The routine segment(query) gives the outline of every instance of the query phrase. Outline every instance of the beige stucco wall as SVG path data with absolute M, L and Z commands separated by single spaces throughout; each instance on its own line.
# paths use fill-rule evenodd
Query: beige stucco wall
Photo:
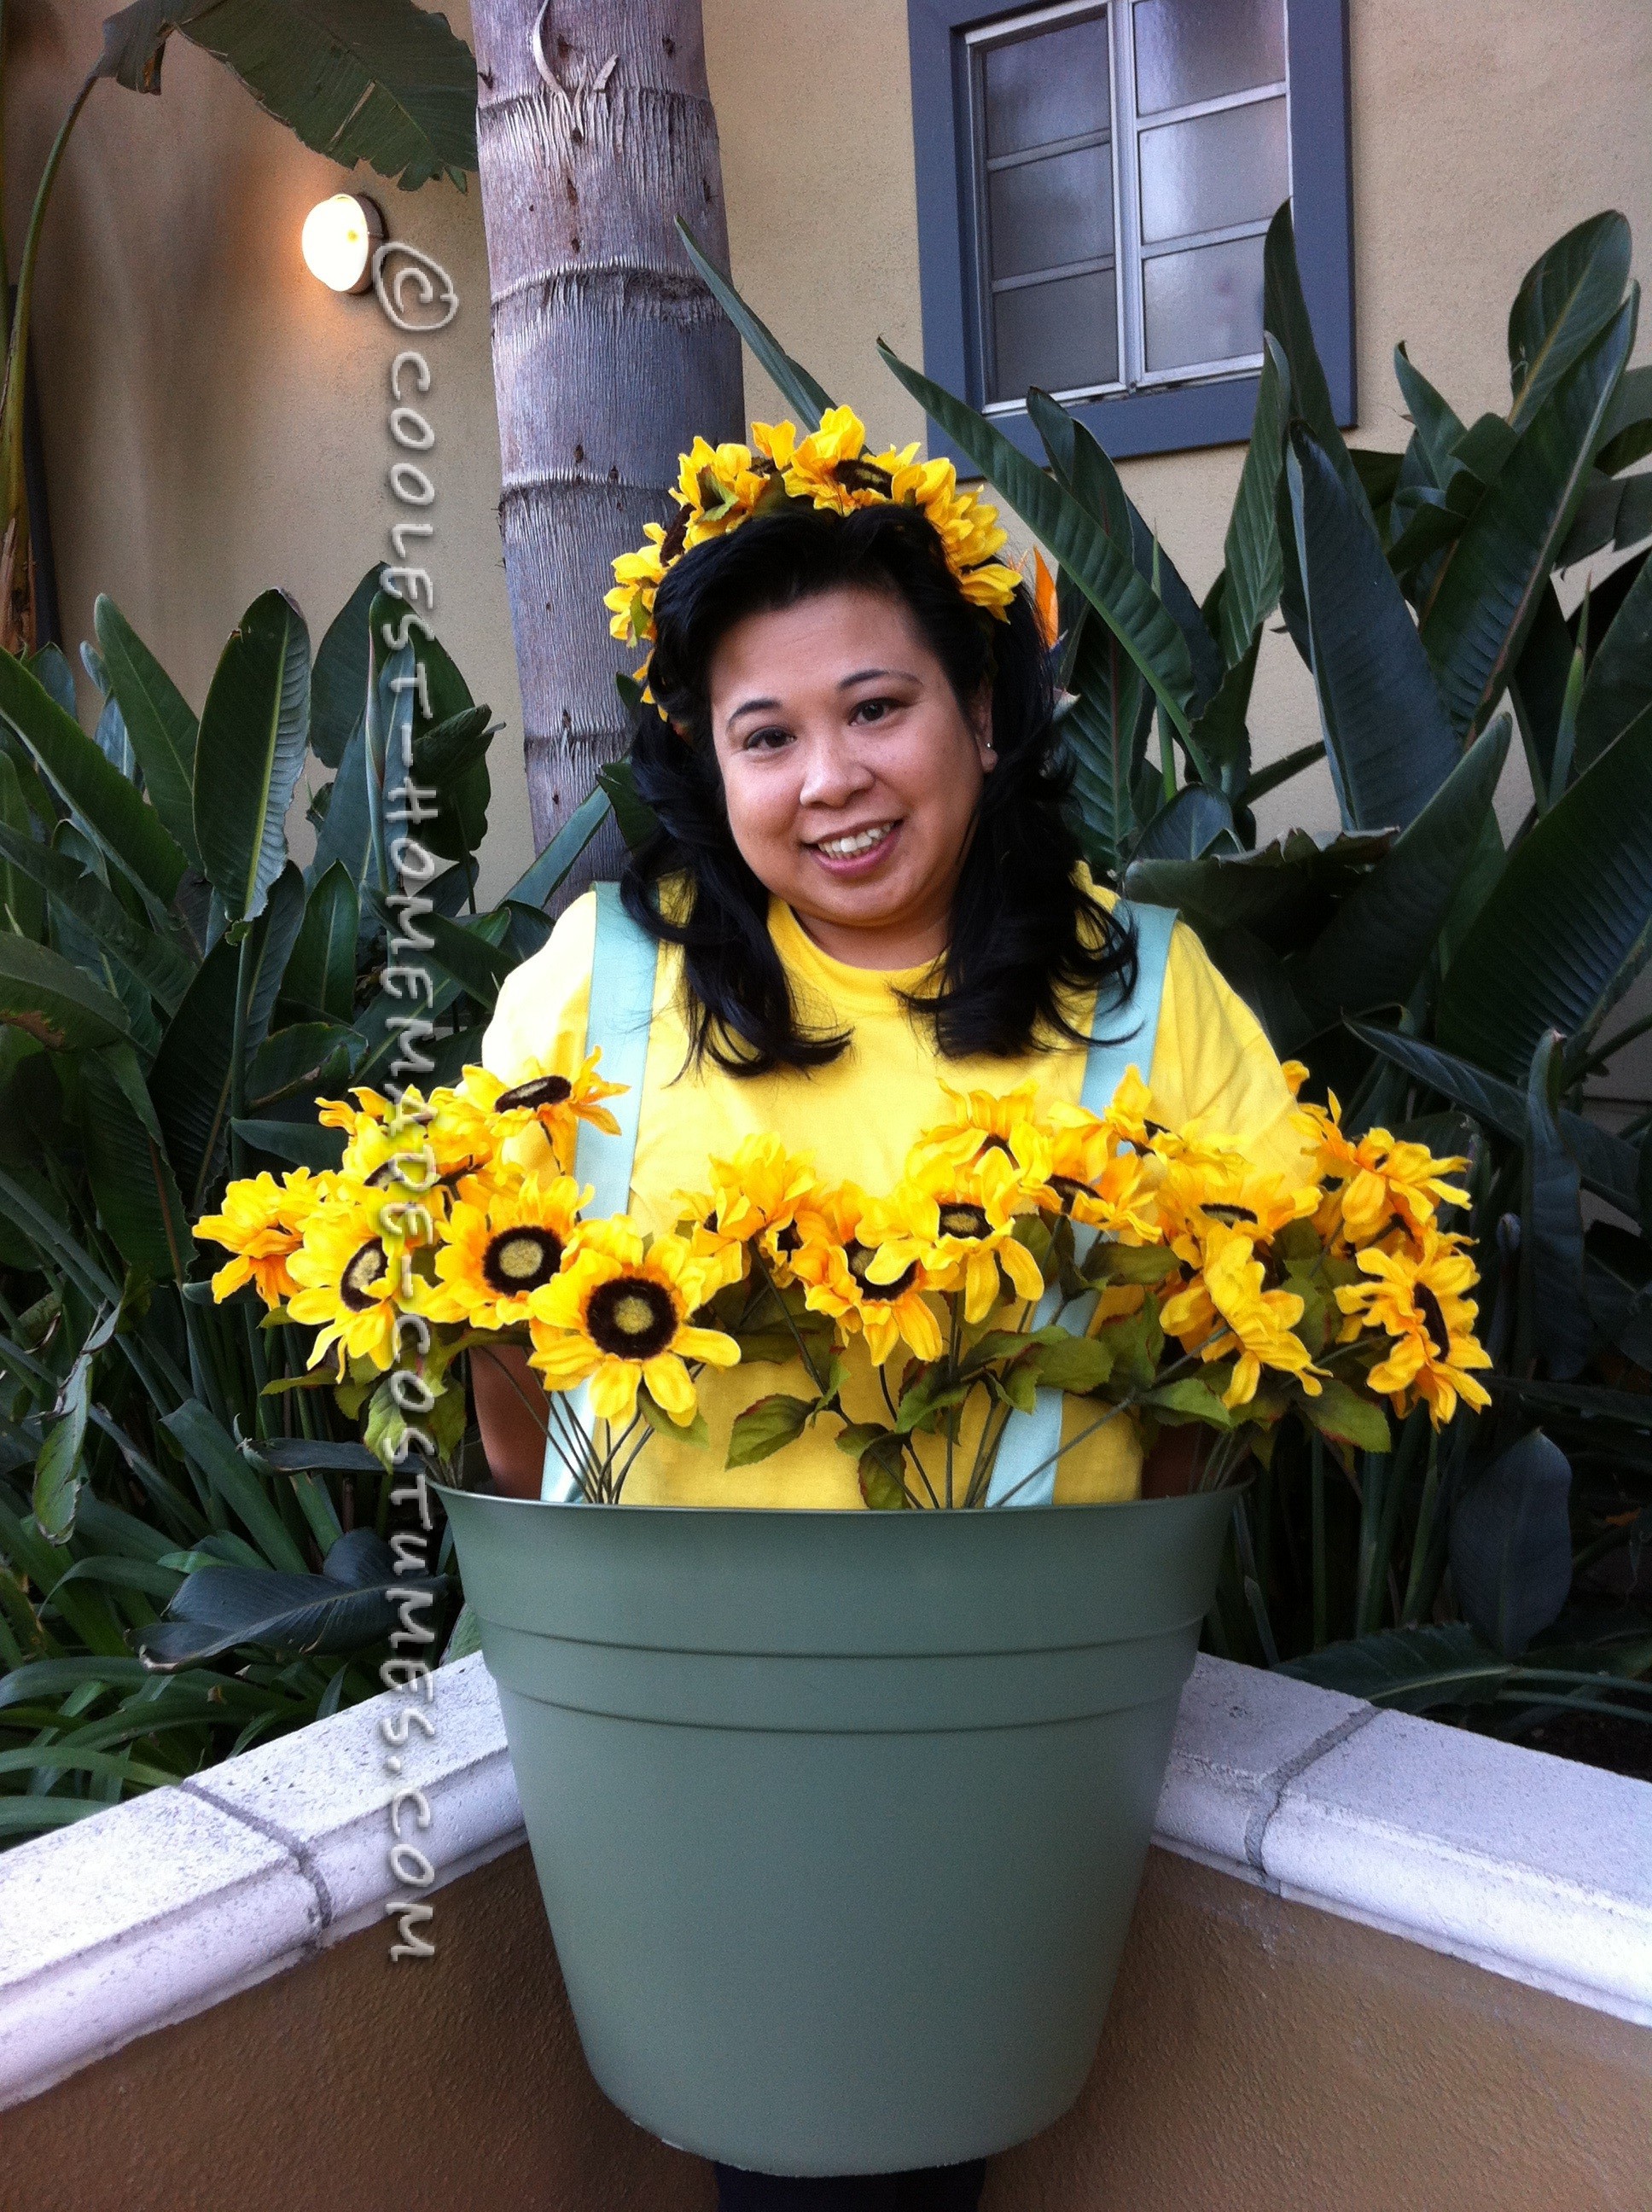
M 54 527 L 69 635 L 88 634 L 94 592 L 110 590 L 199 705 L 221 641 L 255 592 L 276 580 L 293 589 L 318 633 L 383 544 L 391 519 L 386 381 L 393 337 L 373 302 L 332 299 L 303 271 L 296 245 L 304 211 L 339 181 L 180 39 L 172 41 L 160 100 L 100 87 L 69 155 L 48 234 L 39 338 Z M 1396 447 L 1406 437 L 1388 360 L 1399 337 L 1463 414 L 1508 404 L 1503 321 L 1521 271 L 1560 230 L 1606 205 L 1626 211 L 1652 268 L 1652 9 L 1636 0 L 1351 0 L 1360 438 Z M 734 276 L 793 349 L 892 439 L 917 434 L 917 413 L 875 357 L 878 335 L 912 358 L 920 350 L 905 9 L 902 0 L 703 0 L 709 70 L 720 125 Z M 463 303 L 458 321 L 433 342 L 437 611 L 445 641 L 507 728 L 496 744 L 488 885 L 500 889 L 528 857 L 517 696 L 495 511 L 499 486 L 480 212 L 475 189 L 383 194 L 392 230 L 436 253 L 454 273 Z M 7 86 L 7 230 L 15 254 L 24 199 L 47 136 L 96 43 L 109 0 L 19 0 L 6 14 L 15 46 Z M 1196 591 L 1213 576 L 1241 454 L 1230 449 L 1128 463 L 1126 481 Z M 1318 734 L 1309 686 L 1291 648 L 1269 640 L 1252 721 L 1260 757 L 1272 757 Z M 1322 771 L 1271 804 L 1264 823 L 1332 819 Z M 774 393 L 749 368 L 751 411 L 770 412 Z
M 1054 2128 L 990 2162 L 982 2212 L 1643 2212 L 1646 2201 L 1645 2117 L 1652 2094 L 1652 2033 L 1153 1851 L 1095 2068 L 1077 2106 Z M 38 2212 L 711 2212 L 710 2169 L 641 2131 L 605 2101 L 584 2064 L 525 1850 L 518 1850 L 438 1894 L 433 1961 L 391 1965 L 384 1931 L 370 1931 L 194 2019 L 147 2037 L 4 2116 L 0 2203 Z

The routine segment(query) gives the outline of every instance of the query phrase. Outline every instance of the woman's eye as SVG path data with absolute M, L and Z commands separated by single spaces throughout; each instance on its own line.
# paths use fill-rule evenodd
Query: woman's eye
M 859 701 L 851 712 L 850 720 L 871 723 L 880 721 L 899 708 L 902 702 L 896 699 L 887 697 L 878 697 Z
M 778 750 L 792 742 L 792 733 L 783 727 L 776 726 L 756 730 L 749 733 L 742 742 L 742 750 Z

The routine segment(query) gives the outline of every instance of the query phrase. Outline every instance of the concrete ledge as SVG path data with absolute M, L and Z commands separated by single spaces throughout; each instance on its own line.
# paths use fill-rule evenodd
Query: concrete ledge
M 431 1741 L 415 1726 L 393 1750 L 380 1727 L 416 1701 L 389 1695 L 0 1856 L 0 2107 L 21 2102 L 141 2035 L 197 2012 L 385 1917 L 388 1899 L 410 1893 L 389 1867 L 391 1793 L 403 1785 L 423 1790 L 432 1817 L 422 1832 L 410 1801 L 401 1833 L 429 1857 L 440 1887 L 524 1840 L 497 1702 L 479 1656 L 436 1674 Z M 1652 1787 L 1400 1715 L 1248 1668 L 1201 1657 L 1185 1694 L 1155 1834 L 1160 1846 L 1287 1898 L 1378 1929 L 1629 2021 L 1652 2025 Z

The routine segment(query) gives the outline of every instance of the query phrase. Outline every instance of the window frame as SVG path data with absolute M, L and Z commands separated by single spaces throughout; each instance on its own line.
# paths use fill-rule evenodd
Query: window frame
M 1017 7 L 975 0 L 908 0 L 925 373 L 963 396 L 1022 451 L 1042 460 L 1043 449 L 1021 403 L 985 401 L 983 319 L 989 309 L 976 273 L 985 265 L 978 241 L 986 173 L 963 134 L 979 131 L 971 52 L 1013 21 L 1100 14 L 1107 0 Z M 1357 421 L 1346 0 L 1285 0 L 1288 161 L 1297 256 L 1305 296 L 1339 426 Z M 1118 459 L 1243 441 L 1249 434 L 1258 381 L 1256 371 L 1185 368 L 1140 375 L 1134 386 L 1084 387 L 1088 395 L 1069 404 L 1108 452 Z M 1126 116 L 1115 87 L 1112 118 L 1116 289 L 1121 380 L 1139 353 L 1141 313 L 1142 253 L 1123 228 L 1135 195 L 1120 197 L 1118 167 L 1137 155 L 1143 125 L 1136 116 L 1133 82 Z M 931 421 L 930 451 L 969 466 L 963 453 Z M 1191 113 L 1275 95 L 1254 93 L 1192 105 Z M 1121 33 L 1133 55 L 1133 25 L 1110 26 L 1109 50 L 1116 64 Z M 1126 316 L 1134 316 L 1134 334 L 1127 348 Z

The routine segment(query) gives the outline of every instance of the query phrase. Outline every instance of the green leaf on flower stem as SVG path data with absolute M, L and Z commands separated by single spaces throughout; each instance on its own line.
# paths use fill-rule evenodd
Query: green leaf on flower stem
M 703 1413 L 697 1407 L 690 1422 L 680 1425 L 674 1420 L 644 1387 L 638 1389 L 637 1408 L 652 1429 L 679 1443 L 702 1449 L 709 1444 L 709 1433 Z
M 1177 1270 L 1180 1263 L 1168 1246 L 1131 1247 L 1096 1238 L 1085 1259 L 1082 1271 L 1087 1282 L 1152 1285 L 1160 1283 Z
M 902 1462 L 897 1439 L 886 1432 L 865 1449 L 859 1461 L 859 1482 L 864 1502 L 870 1510 L 905 1510 L 911 1505 L 902 1475 Z
M 1111 1378 L 1114 1364 L 1114 1347 L 1102 1339 L 1072 1335 L 1063 1333 L 1053 1342 L 1044 1344 L 1026 1355 L 1018 1370 L 1029 1375 L 1039 1386 L 1074 1395 L 1084 1395 L 1097 1389 Z
M 1371 1398 L 1338 1379 L 1326 1381 L 1318 1397 L 1302 1395 L 1302 1410 L 1309 1421 L 1332 1441 L 1385 1454 L 1393 1447 L 1388 1417 Z
M 732 1426 L 726 1468 L 754 1465 L 796 1441 L 817 1407 L 815 1402 L 787 1394 L 774 1394 L 757 1400 L 735 1419 Z
M 934 1425 L 936 1418 L 941 1412 L 963 1403 L 972 1384 L 967 1380 L 949 1382 L 945 1363 L 937 1362 L 917 1370 L 915 1380 L 902 1390 L 896 1425 L 898 1433 L 906 1434 L 917 1428 Z
M 1020 1412 L 1030 1413 L 1036 1406 L 1038 1384 L 1036 1370 L 1031 1366 L 1017 1364 L 1007 1368 L 1001 1376 L 988 1376 L 988 1383 L 1000 1401 L 1010 1404 Z
M 1141 1402 L 1162 1417 L 1200 1421 L 1221 1430 L 1230 1430 L 1236 1424 L 1236 1413 L 1224 1404 L 1222 1394 L 1206 1376 L 1191 1376 L 1176 1379 L 1150 1393 Z
M 858 1459 L 881 1439 L 892 1437 L 894 1432 L 883 1425 L 872 1423 L 853 1423 L 845 1425 L 834 1440 L 837 1448 L 849 1456 Z

